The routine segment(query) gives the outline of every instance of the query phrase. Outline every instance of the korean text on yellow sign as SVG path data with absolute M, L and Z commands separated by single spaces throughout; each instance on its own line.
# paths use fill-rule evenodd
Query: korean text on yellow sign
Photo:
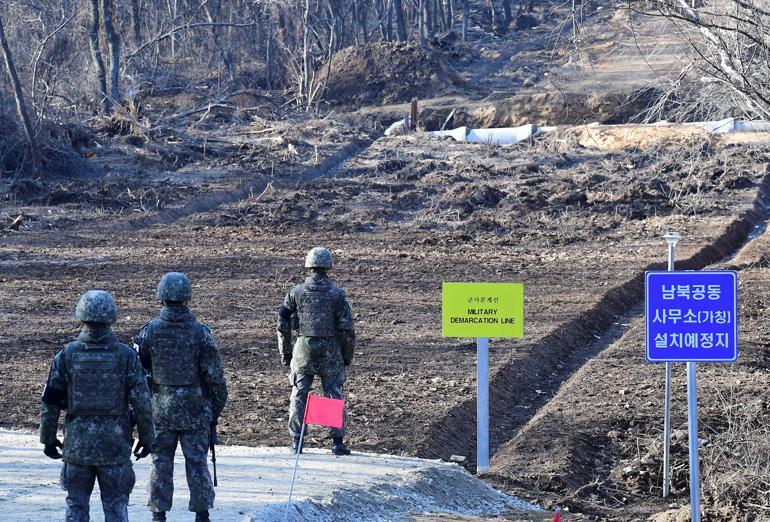
M 442 336 L 447 337 L 469 337 L 516 338 L 523 337 L 524 303 L 524 289 L 522 283 L 442 283 Z

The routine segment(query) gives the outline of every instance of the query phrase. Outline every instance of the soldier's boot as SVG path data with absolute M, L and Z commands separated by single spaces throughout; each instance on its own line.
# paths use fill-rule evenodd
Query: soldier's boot
M 293 441 L 291 447 L 293 452 L 296 454 L 299 447 L 299 453 L 303 452 L 304 443 L 299 436 L 294 436 Z
M 344 445 L 342 436 L 333 438 L 333 442 L 331 450 L 334 455 L 341 456 L 351 455 L 351 450 Z
M 152 521 L 155 522 L 166 522 L 166 513 L 164 512 L 154 512 L 152 516 Z
M 199 512 L 196 512 L 196 515 L 195 522 L 211 522 L 208 511 L 203 511 Z

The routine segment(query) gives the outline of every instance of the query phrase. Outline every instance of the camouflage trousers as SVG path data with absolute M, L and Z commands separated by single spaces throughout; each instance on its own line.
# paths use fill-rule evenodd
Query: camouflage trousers
M 98 480 L 101 496 L 101 500 L 105 517 L 105 522 L 128 522 L 128 515 L 127 508 L 130 494 L 134 486 L 135 475 L 130 461 L 124 464 L 107 466 L 93 466 L 64 463 L 61 473 L 60 482 L 63 489 L 67 491 L 65 521 L 70 522 L 86 522 L 90 521 L 89 512 L 89 501 L 96 480 Z
M 174 459 L 177 444 L 181 444 L 184 459 L 187 482 L 190 493 L 189 510 L 195 512 L 207 511 L 213 507 L 215 495 L 212 481 L 208 467 L 207 456 L 209 441 L 209 428 L 182 431 L 168 430 L 158 426 L 152 458 L 152 465 L 150 481 L 150 498 L 148 504 L 152 512 L 166 512 L 172 508 Z
M 290 399 L 289 421 L 288 426 L 290 434 L 294 437 L 300 436 L 308 394 L 311 390 L 314 379 L 314 375 L 297 374 L 291 372 L 289 379 L 293 387 Z M 322 385 L 323 395 L 328 398 L 339 399 L 344 399 L 343 386 L 344 379 L 344 375 L 324 376 L 320 376 Z M 347 407 L 343 413 L 343 429 L 329 428 L 329 436 L 333 438 L 340 437 L 344 437 L 347 424 Z

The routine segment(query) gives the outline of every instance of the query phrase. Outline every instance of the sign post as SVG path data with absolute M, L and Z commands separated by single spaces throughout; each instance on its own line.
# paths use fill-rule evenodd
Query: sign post
M 700 495 L 698 447 L 696 370 L 696 362 L 734 362 L 738 356 L 737 333 L 737 274 L 733 271 L 648 271 L 645 276 L 645 287 L 646 359 L 650 362 L 687 362 L 688 422 L 690 479 L 691 517 L 692 522 L 700 522 Z
M 664 415 L 664 452 L 663 475 L 663 498 L 669 497 L 670 487 L 670 408 L 671 386 L 672 362 L 665 362 L 665 369 Z M 674 232 L 668 232 L 663 236 L 668 245 L 668 271 L 674 271 L 675 267 L 675 252 L 677 242 L 681 239 L 680 235 Z
M 477 475 L 483 475 L 488 473 L 489 465 L 489 361 L 488 338 L 481 337 L 477 339 L 477 460 Z
M 447 337 L 477 337 L 477 475 L 488 474 L 489 466 L 489 337 L 516 338 L 523 336 L 523 285 L 519 283 L 443 283 L 442 288 L 442 336 Z
M 687 362 L 687 395 L 688 417 L 689 464 L 690 493 L 691 501 L 691 520 L 694 522 L 700 522 L 700 493 L 699 470 L 699 459 L 698 454 L 699 448 L 697 414 L 696 362 Z

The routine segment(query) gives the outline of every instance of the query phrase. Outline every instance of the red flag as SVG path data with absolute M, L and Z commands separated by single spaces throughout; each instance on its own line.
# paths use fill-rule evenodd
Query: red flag
M 561 522 L 561 510 L 557 506 L 553 522 Z
M 309 394 L 307 398 L 307 403 L 305 413 L 305 424 L 317 424 L 341 429 L 343 426 L 343 412 L 345 404 L 345 400 L 332 399 Z

